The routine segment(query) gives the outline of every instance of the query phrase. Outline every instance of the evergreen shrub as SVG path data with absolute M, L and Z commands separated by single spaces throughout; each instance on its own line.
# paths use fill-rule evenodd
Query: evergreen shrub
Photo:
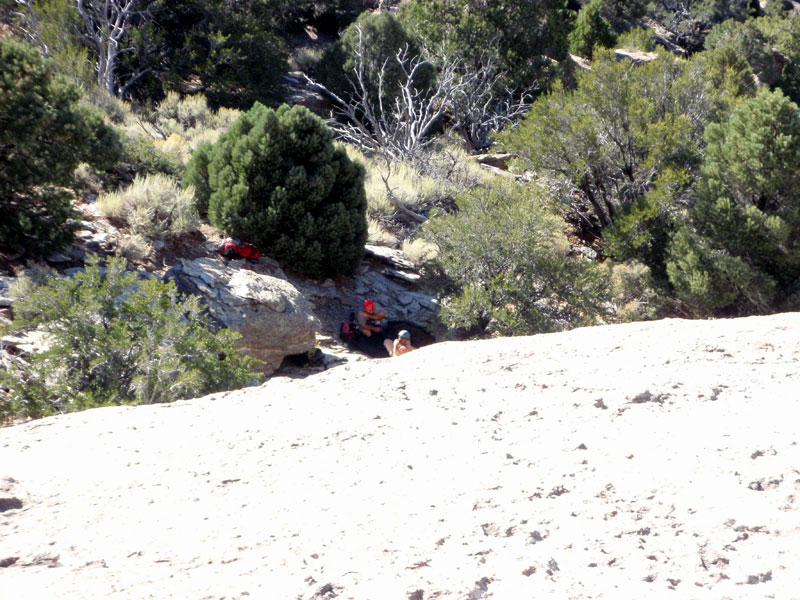
M 438 215 L 425 224 L 422 231 L 423 239 L 436 246 L 435 256 L 426 266 L 446 291 L 440 316 L 444 324 L 451 328 L 463 329 L 474 335 L 523 335 L 555 331 L 592 323 L 606 311 L 608 296 L 606 272 L 598 264 L 582 256 L 570 256 L 568 244 L 563 235 L 563 219 L 545 206 L 546 191 L 533 187 L 524 187 L 514 182 L 503 181 L 462 193 L 457 198 L 458 212 Z
M 73 233 L 69 220 L 75 215 L 71 206 L 72 196 L 66 188 L 73 185 L 73 174 L 78 164 L 84 161 L 103 167 L 113 163 L 119 151 L 119 139 L 98 112 L 80 103 L 80 91 L 59 75 L 53 75 L 50 63 L 43 60 L 37 51 L 9 37 L 0 39 L 0 247 L 20 249 L 42 254 L 64 246 L 71 241 Z
M 265 253 L 281 261 L 300 273 L 315 277 L 353 272 L 360 263 L 367 234 L 364 168 L 347 157 L 345 150 L 334 145 L 332 135 L 323 121 L 301 106 L 289 107 L 285 105 L 274 111 L 256 103 L 251 110 L 245 113 L 212 145 L 203 146 L 195 153 L 187 166 L 185 184 L 194 186 L 199 209 L 207 204 L 210 222 L 232 236 L 256 245 Z
M 551 92 L 538 98 L 516 128 L 504 131 L 498 138 L 500 147 L 519 156 L 518 168 L 529 168 L 553 178 L 559 185 L 556 196 L 567 210 L 582 215 L 588 230 L 606 240 L 605 254 L 619 261 L 638 260 L 650 267 L 659 283 L 667 282 L 666 255 L 671 236 L 685 217 L 685 209 L 702 156 L 703 132 L 709 122 L 724 120 L 743 95 L 752 92 L 752 75 L 746 63 L 704 53 L 687 61 L 660 52 L 657 59 L 640 65 L 618 60 L 610 50 L 595 50 L 591 70 L 577 72 L 575 90 L 556 85 Z
M 487 53 L 494 54 L 499 71 L 505 75 L 498 79 L 496 88 L 499 92 L 506 87 L 522 90 L 544 90 L 559 70 L 556 63 L 567 58 L 567 35 L 571 29 L 572 19 L 564 1 L 556 0 L 491 0 L 416 0 L 403 3 L 399 13 L 399 19 L 414 38 L 435 53 L 459 58 L 466 62 L 466 70 L 477 70 L 486 62 Z
M 124 258 L 111 258 L 103 268 L 98 257 L 88 260 L 85 270 L 71 278 L 52 275 L 37 280 L 23 276 L 13 289 L 15 314 L 14 330 L 37 329 L 47 334 L 49 348 L 24 358 L 24 362 L 0 373 L 0 398 L 0 421 L 10 416 L 35 417 L 80 410 L 97 406 L 166 402 L 245 386 L 259 377 L 252 371 L 256 360 L 239 354 L 233 343 L 239 335 L 224 329 L 214 334 L 197 297 L 181 298 L 172 282 L 163 282 L 155 278 L 141 280 L 136 272 L 127 271 Z
M 797 106 L 779 91 L 764 91 L 742 103 L 727 122 L 709 125 L 705 134 L 707 144 L 694 204 L 690 210 L 691 227 L 685 227 L 676 236 L 671 248 L 671 258 L 667 267 L 670 279 L 681 300 L 702 311 L 722 311 L 726 314 L 746 314 L 800 309 L 800 153 L 800 114 Z
M 654 34 L 650 31 L 641 27 L 636 27 L 618 35 L 616 47 L 621 48 L 646 52 L 653 52 L 656 48 L 656 43 Z
M 598 45 L 602 47 L 611 47 L 615 42 L 617 37 L 613 31 L 610 24 L 602 15 L 604 0 L 592 0 L 581 9 L 576 20 L 575 26 L 568 36 L 569 48 L 571 53 L 590 59 L 592 58 L 594 47 Z
M 629 322 L 655 319 L 664 316 L 667 301 L 655 281 L 649 268 L 644 264 L 634 261 L 629 261 L 622 263 L 616 263 L 610 260 L 606 262 L 608 270 L 611 293 L 611 301 L 615 309 L 615 319 L 624 322 Z
M 339 40 L 325 52 L 316 69 L 320 81 L 342 98 L 349 99 L 357 88 L 355 70 L 358 66 L 356 53 L 360 43 L 364 53 L 363 77 L 370 103 L 376 107 L 380 101 L 388 108 L 406 80 L 406 74 L 395 57 L 398 52 L 408 48 L 408 58 L 418 57 L 422 51 L 406 31 L 393 13 L 384 11 L 376 14 L 365 12 L 343 32 Z M 413 83 L 416 88 L 422 90 L 429 88 L 435 77 L 433 65 L 425 65 L 418 72 Z M 383 87 L 379 90 L 379 73 L 385 68 Z

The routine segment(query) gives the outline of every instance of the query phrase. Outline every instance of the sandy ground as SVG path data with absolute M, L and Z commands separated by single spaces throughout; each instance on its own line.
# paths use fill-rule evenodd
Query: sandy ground
M 395 359 L 349 363 L 305 379 L 276 378 L 260 387 L 161 406 L 99 409 L 0 429 L 0 599 L 86 598 L 453 599 L 699 599 L 800 598 L 800 446 L 800 313 L 767 317 L 699 322 L 677 320 L 593 328 L 535 337 L 438 344 Z

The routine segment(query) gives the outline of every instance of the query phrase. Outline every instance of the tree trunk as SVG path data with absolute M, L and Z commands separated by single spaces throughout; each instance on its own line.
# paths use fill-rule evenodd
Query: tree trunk
M 130 26 L 130 19 L 135 0 L 101 0 L 88 4 L 83 0 L 74 0 L 76 8 L 84 24 L 86 38 L 97 54 L 97 61 L 96 68 L 98 85 L 113 96 L 115 92 L 115 72 L 118 56 L 125 49 L 120 45 L 121 40 L 125 37 Z

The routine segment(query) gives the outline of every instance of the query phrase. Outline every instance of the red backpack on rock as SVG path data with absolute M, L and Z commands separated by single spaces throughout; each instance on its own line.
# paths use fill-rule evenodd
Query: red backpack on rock
M 218 251 L 225 259 L 232 259 L 243 258 L 255 262 L 260 256 L 260 250 L 250 244 L 241 242 L 231 238 L 227 238 Z

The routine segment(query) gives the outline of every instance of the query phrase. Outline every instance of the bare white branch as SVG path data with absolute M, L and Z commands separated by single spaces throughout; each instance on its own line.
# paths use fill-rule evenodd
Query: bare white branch
M 136 0 L 96 0 L 87 2 L 86 0 L 73 0 L 76 8 L 84 24 L 85 30 L 84 37 L 93 48 L 97 57 L 96 73 L 98 85 L 104 89 L 111 95 L 115 95 L 116 87 L 115 72 L 119 55 L 127 50 L 122 44 L 130 26 L 130 20 Z
M 499 83 L 505 74 L 499 69 L 496 51 L 489 50 L 483 52 L 479 63 L 480 67 L 468 74 L 469 84 L 456 96 L 453 109 L 455 122 L 454 128 L 460 132 L 470 151 L 485 151 L 491 144 L 491 134 L 514 122 L 527 112 L 533 97 L 533 89 L 517 91 L 506 88 L 499 90 Z
M 334 116 L 328 123 L 339 138 L 358 147 L 363 151 L 399 160 L 417 160 L 423 158 L 433 141 L 432 131 L 444 124 L 445 119 L 460 133 L 471 151 L 484 151 L 491 143 L 491 133 L 512 123 L 527 111 L 534 91 L 497 90 L 504 75 L 499 69 L 496 51 L 485 52 L 477 69 L 469 69 L 462 60 L 449 56 L 444 51 L 424 52 L 422 56 L 411 56 L 408 47 L 399 49 L 394 56 L 384 61 L 370 86 L 367 71 L 368 57 L 362 32 L 359 27 L 354 66 L 350 80 L 352 91 L 349 99 L 344 99 L 306 76 L 307 82 L 332 100 L 335 106 Z M 434 65 L 437 70 L 436 84 L 430 89 L 417 88 L 422 71 Z M 398 88 L 394 99 L 386 106 L 389 66 L 394 73 L 400 72 L 399 82 L 392 82 Z
M 408 47 L 399 49 L 393 57 L 385 60 L 377 74 L 377 92 L 371 92 L 367 77 L 367 54 L 362 33 L 359 27 L 359 40 L 355 51 L 356 61 L 351 82 L 353 89 L 351 99 L 345 100 L 321 85 L 305 77 L 310 84 L 333 100 L 337 119 L 330 119 L 329 124 L 339 138 L 358 147 L 364 151 L 399 160 L 420 158 L 424 154 L 432 142 L 431 132 L 439 125 L 455 97 L 467 84 L 466 78 L 460 74 L 455 61 L 448 62 L 440 66 L 436 84 L 429 89 L 418 89 L 423 69 L 431 68 L 431 63 L 420 56 L 411 56 Z M 387 104 L 385 91 L 388 85 L 389 64 L 396 65 L 401 73 L 398 90 L 394 99 Z
M 51 54 L 51 50 L 44 41 L 40 32 L 39 19 L 39 15 L 34 9 L 34 0 L 15 0 L 19 10 L 14 13 L 20 20 L 21 24 L 19 28 L 27 39 L 34 44 L 38 46 L 43 57 L 48 58 Z

